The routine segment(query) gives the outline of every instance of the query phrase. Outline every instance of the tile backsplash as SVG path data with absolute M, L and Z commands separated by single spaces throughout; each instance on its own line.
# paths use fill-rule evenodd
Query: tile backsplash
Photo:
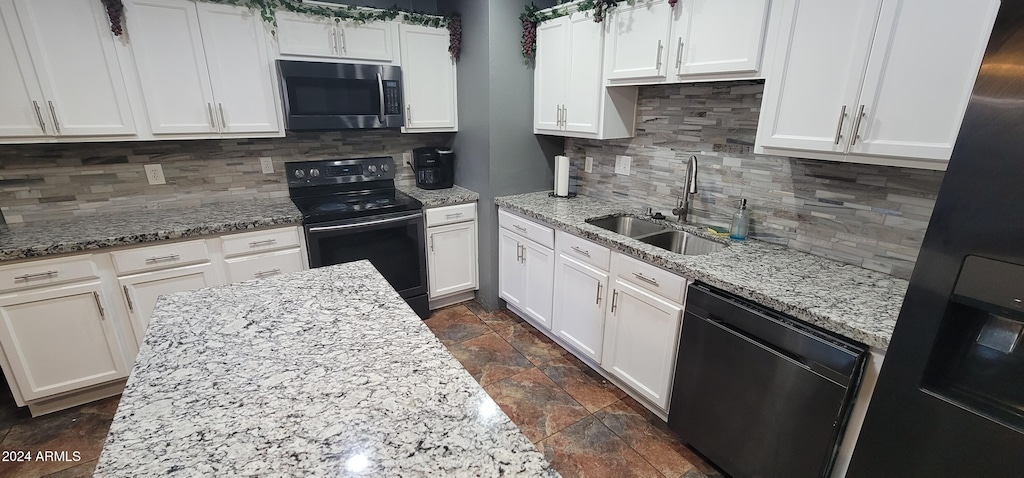
M 740 198 L 746 198 L 752 211 L 751 237 L 904 278 L 910 277 L 943 175 L 935 171 L 832 162 L 752 154 L 764 83 L 750 81 L 640 87 L 636 137 L 627 139 L 603 141 L 567 138 L 565 148 L 575 165 L 579 193 L 638 207 L 651 207 L 668 215 L 682 193 L 687 159 L 693 154 L 698 160 L 698 192 L 690 220 L 727 227 Z M 617 154 L 632 156 L 631 175 L 615 175 L 614 167 Z M 582 166 L 586 156 L 594 157 L 593 173 L 585 173 Z
M 284 162 L 307 159 L 344 158 L 384 155 L 393 156 L 398 167 L 396 182 L 402 185 L 415 184 L 411 168 L 403 164 L 402 154 L 420 146 L 442 146 L 450 144 L 453 134 L 404 134 L 391 130 L 354 130 L 322 133 L 290 133 L 283 138 L 206 140 L 171 140 L 142 142 L 0 145 L 0 210 L 8 223 L 27 222 L 139 208 L 185 207 L 220 201 L 287 196 L 287 184 L 284 177 Z M 144 165 L 158 163 L 162 166 L 167 184 L 149 186 L 144 171 Z M 259 157 L 273 158 L 274 174 L 262 174 Z

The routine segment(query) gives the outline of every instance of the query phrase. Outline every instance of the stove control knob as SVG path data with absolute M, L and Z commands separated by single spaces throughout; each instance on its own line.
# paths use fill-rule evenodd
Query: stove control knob
M 374 165 L 369 165 L 368 169 L 370 173 L 376 173 L 377 171 L 377 167 Z
M 305 176 L 304 171 L 300 169 L 296 169 L 295 171 L 294 169 L 294 175 L 295 177 L 300 179 L 304 177 Z
M 318 169 L 314 168 L 312 168 L 311 170 L 310 168 L 309 174 L 311 178 L 315 178 L 319 176 L 320 175 L 320 171 Z
M 386 164 L 382 164 L 381 167 L 382 172 L 388 172 L 388 166 Z

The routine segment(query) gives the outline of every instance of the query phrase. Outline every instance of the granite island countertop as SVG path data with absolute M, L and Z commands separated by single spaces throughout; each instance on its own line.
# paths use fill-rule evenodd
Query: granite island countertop
M 558 476 L 539 452 L 415 314 L 368 261 L 362 261 L 166 296 L 158 300 L 144 341 L 122 397 L 94 476 L 436 476 Z
M 280 198 L 212 203 L 198 207 L 177 207 L 142 209 L 125 212 L 99 214 L 63 219 L 5 225 L 0 225 L 0 262 L 74 252 L 93 250 L 101 248 L 240 231 L 257 228 L 301 223 L 302 215 L 289 198 Z
M 714 237 L 693 226 L 681 226 L 669 220 L 661 223 L 728 244 L 723 250 L 704 255 L 686 256 L 668 251 L 586 223 L 588 219 L 623 213 L 644 218 L 640 211 L 605 201 L 582 196 L 571 199 L 551 198 L 546 191 L 494 198 L 498 206 L 547 223 L 557 228 L 651 263 L 689 278 L 709 284 L 844 336 L 881 349 L 887 349 L 909 282 L 902 279 L 753 239 L 741 242 Z

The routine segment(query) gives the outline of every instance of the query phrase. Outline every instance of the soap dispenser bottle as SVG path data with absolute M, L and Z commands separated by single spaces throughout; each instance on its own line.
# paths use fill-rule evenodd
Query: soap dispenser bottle
M 740 206 L 733 216 L 731 225 L 730 236 L 731 239 L 741 241 L 746 239 L 748 232 L 750 221 L 749 211 L 747 208 L 747 199 L 740 199 Z

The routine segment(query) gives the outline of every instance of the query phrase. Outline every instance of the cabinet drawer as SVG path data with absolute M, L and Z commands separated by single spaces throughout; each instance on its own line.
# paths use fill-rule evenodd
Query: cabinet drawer
M 206 244 L 204 240 L 193 241 L 145 247 L 110 253 L 116 272 L 121 275 L 198 263 L 209 261 L 209 256 Z
M 67 258 L 35 261 L 0 268 L 0 292 L 10 291 L 81 280 L 92 279 L 98 277 L 91 255 L 86 255 Z
M 301 254 L 299 249 L 286 250 L 227 260 L 226 261 L 228 276 L 228 281 L 232 283 L 241 281 L 264 278 L 284 273 L 295 272 L 302 270 L 302 263 Z
M 554 248 L 554 230 L 503 210 L 499 210 L 499 225 L 521 236 L 532 240 L 550 249 Z
M 298 247 L 299 243 L 299 238 L 296 227 L 283 228 L 264 231 L 228 235 L 221 238 L 223 250 L 226 258 L 240 255 L 261 253 L 274 250 Z
M 665 298 L 678 304 L 683 303 L 687 280 L 683 277 L 671 273 L 623 254 L 615 254 L 615 272 L 617 276 L 647 290 L 657 293 Z
M 556 243 L 558 251 L 566 256 L 591 265 L 605 271 L 609 271 L 610 259 L 610 251 L 608 248 L 559 230 L 556 233 Z
M 476 203 L 470 203 L 450 206 L 426 209 L 425 214 L 426 227 L 430 227 L 452 223 L 472 220 L 476 218 Z

